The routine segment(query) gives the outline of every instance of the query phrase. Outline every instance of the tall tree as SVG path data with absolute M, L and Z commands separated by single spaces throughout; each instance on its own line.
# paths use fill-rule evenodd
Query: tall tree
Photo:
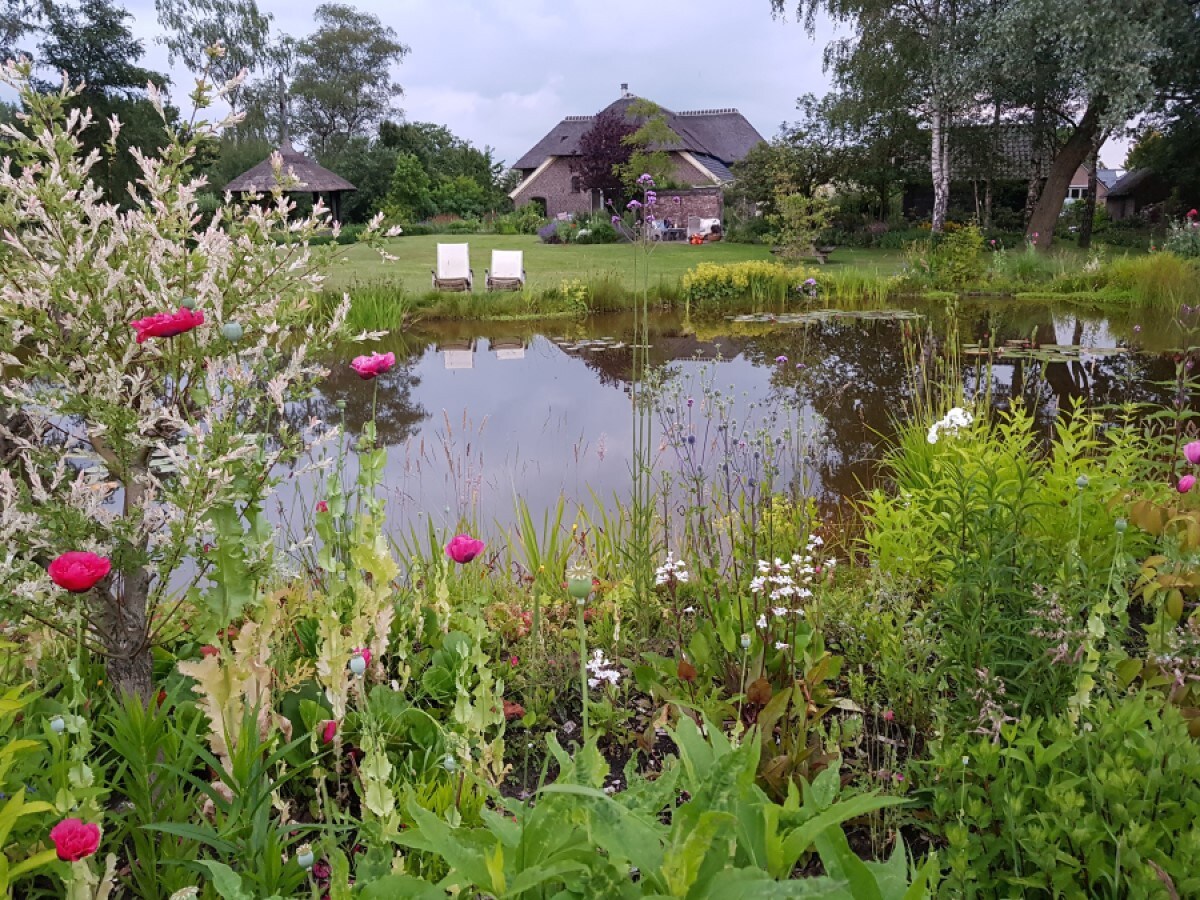
M 34 29 L 42 20 L 46 5 L 40 0 L 0 0 L 0 60 L 14 57 L 21 52 L 20 42 L 23 37 Z
M 261 68 L 269 46 L 271 16 L 261 12 L 255 0 L 155 0 L 158 19 L 166 33 L 157 39 L 168 48 L 170 63 L 181 62 L 192 71 L 201 71 L 208 63 L 215 78 L 223 82 L 231 80 L 243 70 L 252 73 Z M 224 55 L 212 60 L 205 54 L 206 49 L 217 44 L 224 46 Z M 237 106 L 240 98 L 236 91 L 229 99 Z
M 637 125 L 616 110 L 608 109 L 594 117 L 591 125 L 580 138 L 579 155 L 571 160 L 571 171 L 579 175 L 581 184 L 585 189 L 602 191 L 606 196 L 615 199 L 621 195 L 622 187 L 616 168 L 629 161 L 632 150 L 625 140 L 637 130 Z
M 394 30 L 382 24 L 377 16 L 338 3 L 328 3 L 318 7 L 314 15 L 318 28 L 297 45 L 296 63 L 290 91 L 294 101 L 294 129 L 318 156 L 330 153 L 354 136 L 371 134 L 381 122 L 394 112 L 393 100 L 402 93 L 400 85 L 392 80 L 390 66 L 401 63 L 410 48 L 398 41 Z
M 129 151 L 135 148 L 151 154 L 165 139 L 162 120 L 146 92 L 150 82 L 160 89 L 168 83 L 165 76 L 139 66 L 143 51 L 142 42 L 134 37 L 128 25 L 131 14 L 107 0 L 81 0 L 76 4 L 47 6 L 45 34 L 37 59 L 42 68 L 54 72 L 64 72 L 73 83 L 83 82 L 83 88 L 71 101 L 71 107 L 91 110 L 95 123 L 81 136 L 87 149 L 100 151 L 105 159 L 94 176 L 113 202 L 129 203 L 128 187 L 136 178 L 137 166 Z M 115 114 L 123 124 L 113 144 L 105 122 Z
M 630 103 L 625 115 L 638 127 L 622 140 L 631 150 L 628 160 L 623 164 L 617 166 L 615 171 L 619 175 L 626 190 L 632 193 L 636 191 L 639 177 L 650 173 L 659 189 L 674 185 L 674 169 L 667 148 L 676 143 L 678 138 L 668 125 L 665 114 L 659 106 L 651 101 L 639 98 Z
M 1017 105 L 1031 110 L 1034 121 L 1048 124 L 1042 130 L 1051 136 L 1051 160 L 1044 179 L 1036 182 L 1026 233 L 1041 249 L 1050 246 L 1073 174 L 1111 129 L 1122 126 L 1130 117 L 1148 108 L 1179 62 L 1179 35 L 1194 27 L 1196 7 L 1185 0 L 1124 0 L 1095 4 L 1080 4 L 1072 0 L 1009 0 L 999 10 L 988 37 L 993 57 L 1007 72 L 1015 87 Z
M 901 4 L 885 0 L 798 0 L 797 11 L 813 32 L 817 12 L 823 9 L 837 21 L 853 23 L 854 37 L 832 43 L 826 52 L 826 65 L 840 85 L 851 85 L 880 71 L 879 58 L 891 56 L 904 70 L 900 75 L 913 87 L 914 99 L 929 129 L 931 144 L 931 176 L 934 188 L 933 231 L 942 231 L 948 206 L 951 171 L 950 133 L 954 122 L 971 103 L 979 76 L 979 58 L 976 50 L 987 6 L 983 0 L 907 0 Z M 790 0 L 770 0 L 774 13 L 784 12 Z

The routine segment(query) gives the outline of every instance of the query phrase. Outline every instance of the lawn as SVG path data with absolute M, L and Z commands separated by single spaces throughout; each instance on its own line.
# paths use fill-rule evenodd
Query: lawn
M 401 237 L 387 243 L 388 251 L 400 258 L 394 262 L 383 262 L 376 251 L 363 245 L 348 246 L 332 273 L 328 286 L 340 291 L 356 284 L 400 280 L 408 291 L 419 292 L 429 289 L 438 243 L 470 243 L 477 292 L 482 289 L 492 249 L 523 249 L 529 287 L 537 289 L 556 288 L 564 279 L 615 276 L 623 280 L 628 288 L 635 288 L 635 261 L 640 261 L 640 253 L 629 245 L 546 245 L 535 236 L 479 234 Z M 732 263 L 773 258 L 767 246 L 721 242 L 695 246 L 680 242 L 656 245 L 649 258 L 651 280 L 676 280 L 699 262 Z M 890 275 L 903 265 L 902 252 L 856 249 L 836 251 L 828 264 L 830 269 L 853 266 Z

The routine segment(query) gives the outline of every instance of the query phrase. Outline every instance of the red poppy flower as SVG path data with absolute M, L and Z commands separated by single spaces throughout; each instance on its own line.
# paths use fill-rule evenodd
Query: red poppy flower
M 136 341 L 140 344 L 150 337 L 172 337 L 191 330 L 204 323 L 204 313 L 182 307 L 175 313 L 158 313 L 130 323 L 137 332 Z
M 84 823 L 80 818 L 69 818 L 61 821 L 50 831 L 49 836 L 55 847 L 59 859 L 72 862 L 81 860 L 95 853 L 99 846 L 101 834 L 99 826 L 93 823 Z
M 50 563 L 47 570 L 51 579 L 56 585 L 74 593 L 85 593 L 111 572 L 111 563 L 108 559 L 89 552 L 77 551 L 70 551 L 60 555 Z

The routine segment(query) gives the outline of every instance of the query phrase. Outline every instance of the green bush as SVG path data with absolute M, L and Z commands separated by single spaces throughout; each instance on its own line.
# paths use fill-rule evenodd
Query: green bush
M 1010 252 L 998 249 L 992 256 L 989 271 L 989 280 L 1010 286 L 1023 286 L 1044 283 L 1053 279 L 1059 268 L 1051 257 L 1039 251 L 1030 244 L 1026 244 L 1021 250 Z
M 947 842 L 949 876 L 943 886 L 951 896 L 1006 897 L 1200 897 L 1200 744 L 1190 737 L 1182 715 L 1151 692 L 1101 701 L 1085 710 L 1079 723 L 1062 716 L 1029 719 L 1008 727 L 1000 742 L 964 736 L 943 743 L 928 766 L 933 779 L 933 810 Z M 1169 894 L 1159 870 L 1173 882 L 1174 892 Z
M 584 228 L 580 229 L 576 242 L 580 244 L 610 244 L 619 242 L 620 236 L 612 224 L 606 221 L 595 220 Z
M 1113 509 L 1152 454 L 1140 426 L 1127 420 L 1105 428 L 1098 414 L 1079 412 L 1061 418 L 1048 453 L 1038 437 L 1036 418 L 1020 405 L 989 426 L 908 428 L 887 461 L 897 493 L 873 492 L 867 504 L 864 540 L 870 556 L 891 578 L 922 587 L 926 614 L 937 639 L 938 653 L 928 662 L 944 679 L 957 710 L 974 724 L 979 670 L 988 670 L 1026 710 L 1049 712 L 1087 691 L 1083 676 L 1069 667 L 1052 665 L 1047 653 L 1052 643 L 1037 634 L 1050 601 L 1034 600 L 1034 585 L 1048 585 L 1061 592 L 1053 601 L 1067 616 L 1082 616 L 1087 608 L 1098 614 L 1118 548 Z M 1115 616 L 1102 620 L 1105 627 L 1118 628 Z M 1070 554 L 1072 568 L 1064 574 L 1064 554 Z M 1125 550 L 1132 551 L 1133 533 L 1125 537 Z
M 481 230 L 481 222 L 477 219 L 462 219 L 445 223 L 442 227 L 442 233 L 450 235 L 463 234 L 478 234 Z
M 1200 259 L 1200 220 L 1196 217 L 1188 217 L 1184 222 L 1172 222 L 1169 226 L 1167 236 L 1162 245 L 1162 249 L 1175 254 L 1180 257 L 1191 259 Z
M 533 204 L 526 204 L 510 212 L 496 217 L 492 222 L 492 229 L 495 233 L 504 235 L 519 234 L 535 235 L 544 220 L 539 211 Z
M 779 301 L 785 299 L 795 287 L 816 273 L 801 267 L 793 268 L 771 261 L 749 261 L 733 264 L 702 263 L 688 270 L 682 278 L 682 289 L 685 300 L 699 311 L 716 308 L 724 301 L 748 296 L 757 301 Z

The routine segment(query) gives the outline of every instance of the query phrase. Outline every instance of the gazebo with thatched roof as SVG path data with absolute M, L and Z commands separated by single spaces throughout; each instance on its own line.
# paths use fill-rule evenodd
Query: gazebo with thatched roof
M 282 155 L 283 172 L 293 175 L 296 181 L 286 189 L 288 193 L 312 193 L 314 204 L 322 193 L 329 196 L 329 207 L 334 221 L 340 221 L 341 196 L 343 192 L 357 190 L 354 185 L 332 172 L 320 166 L 316 162 L 294 148 L 289 139 L 285 135 L 278 152 Z M 270 193 L 277 185 L 275 172 L 269 157 L 226 184 L 226 190 L 235 193 Z

